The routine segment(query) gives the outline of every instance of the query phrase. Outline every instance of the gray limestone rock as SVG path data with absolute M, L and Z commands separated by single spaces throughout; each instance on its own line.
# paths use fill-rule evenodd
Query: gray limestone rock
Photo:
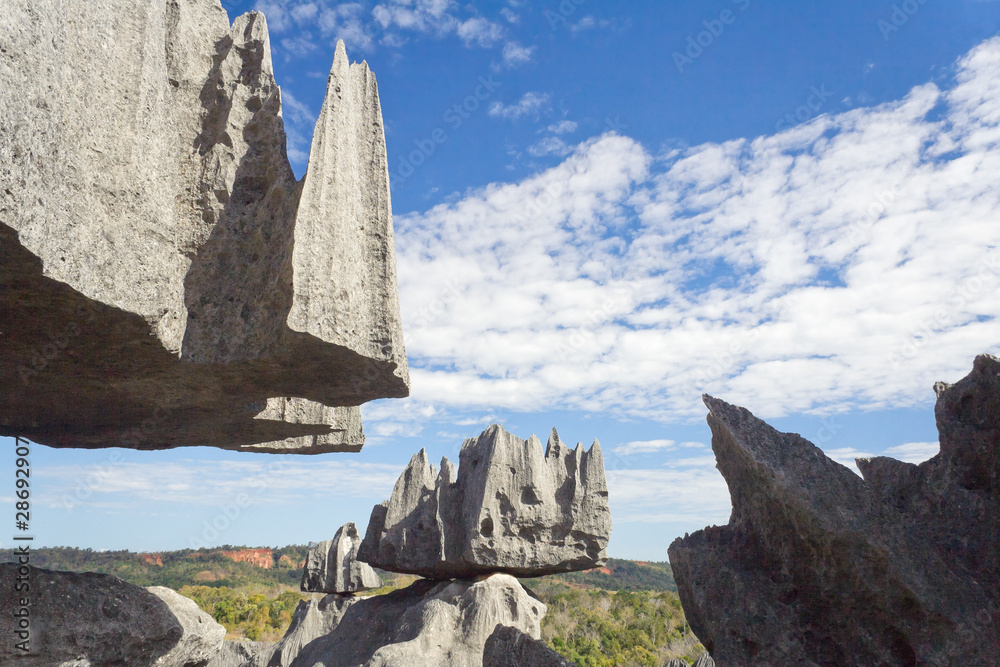
M 391 499 L 374 508 L 358 558 L 387 571 L 411 573 L 432 578 L 467 577 L 499 571 L 523 577 L 594 568 L 606 563 L 606 548 L 612 529 L 601 446 L 596 441 L 588 452 L 580 444 L 573 451 L 564 446 L 554 428 L 544 453 L 536 436 L 524 441 L 494 424 L 476 438 L 463 442 L 457 476 L 453 465 L 445 458 L 438 472 L 431 466 L 423 450 L 414 456 L 395 485 Z
M 693 664 L 692 667 L 715 667 L 715 662 L 711 656 L 706 652 L 699 656 Z
M 513 627 L 498 625 L 486 642 L 483 657 L 483 667 L 576 667 L 575 663 L 564 658 L 541 641 L 533 638 Z
M 126 583 L 110 575 L 91 573 L 59 572 L 2 562 L 0 569 L 0 631 L 5 641 L 0 642 L 0 664 L 15 664 L 27 667 L 51 667 L 55 665 L 88 665 L 146 667 L 164 664 L 158 661 L 174 652 L 188 633 L 167 604 L 156 595 L 139 586 Z M 29 653 L 23 654 L 14 646 L 21 605 L 21 597 L 29 602 Z M 27 584 L 27 591 L 14 591 L 17 584 Z M 174 661 L 172 665 L 186 664 Z
M 264 650 L 260 651 L 251 660 L 246 663 L 246 667 L 288 667 L 303 648 L 312 642 L 332 632 L 340 623 L 348 609 L 363 598 L 332 594 L 319 599 L 302 600 L 296 609 L 290 626 L 280 641 Z
M 68 11 L 62 0 L 8 0 L 0 13 L 0 221 L 0 322 L 4 322 L 4 353 L 0 357 L 0 435 L 20 435 L 49 446 L 157 449 L 188 445 L 284 452 L 358 451 L 363 441 L 358 405 L 374 398 L 406 396 L 409 381 L 400 325 L 384 131 L 375 79 L 365 63 L 350 65 L 342 44 L 338 45 L 304 180 L 296 181 L 287 157 L 279 89 L 274 80 L 265 16 L 251 11 L 230 23 L 218 0 L 92 0 L 83 11 Z
M 1000 521 L 1000 359 L 985 355 L 976 358 L 972 373 L 954 385 L 938 384 L 936 415 L 942 451 L 918 466 L 882 458 L 858 461 L 863 480 L 797 434 L 778 433 L 746 410 L 706 396 L 718 467 L 729 484 L 734 510 L 728 526 L 707 528 L 673 542 L 668 552 L 687 620 L 697 636 L 721 664 L 891 664 L 916 665 L 995 664 L 1000 652 Z
M 198 607 L 194 601 L 181 595 L 169 588 L 158 586 L 145 588 L 164 602 L 181 625 L 183 633 L 179 641 L 168 654 L 161 657 L 154 663 L 154 667 L 186 667 L 190 665 L 200 665 L 206 663 L 221 649 L 226 633 L 226 629 Z
M 673 658 L 664 663 L 663 667 L 690 667 L 687 662 L 679 658 Z
M 254 642 L 247 640 L 235 641 L 225 640 L 220 649 L 204 667 L 252 667 L 254 657 L 262 653 L 269 652 L 274 645 L 266 642 Z
M 513 626 L 536 640 L 540 635 L 540 622 L 546 611 L 545 605 L 527 592 L 514 577 L 504 574 L 496 574 L 476 581 L 462 580 L 442 582 L 419 580 L 407 588 L 384 595 L 362 598 L 349 605 L 336 627 L 306 644 L 290 663 L 291 667 L 412 667 L 416 665 L 433 665 L 437 667 L 481 667 L 486 642 L 498 624 Z
M 379 588 L 382 584 L 381 579 L 371 566 L 356 559 L 362 541 L 353 522 L 349 522 L 337 530 L 333 540 L 323 541 L 309 551 L 305 564 L 300 588 L 303 592 L 328 593 L 350 593 Z

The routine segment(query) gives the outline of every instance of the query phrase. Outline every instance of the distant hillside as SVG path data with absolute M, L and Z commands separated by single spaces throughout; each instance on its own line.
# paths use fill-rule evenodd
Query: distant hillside
M 538 580 L 555 581 L 611 591 L 629 590 L 634 591 L 678 591 L 668 562 L 653 562 L 624 560 L 611 558 L 605 567 L 579 572 L 566 573 L 539 578 Z M 524 579 L 523 583 L 531 588 L 533 579 Z
M 682 657 L 690 662 L 704 650 L 687 626 L 668 563 L 610 559 L 604 568 L 521 580 L 550 608 L 542 623 L 542 635 L 549 645 L 582 667 L 662 666 L 669 658 Z M 310 595 L 298 592 L 302 565 L 309 547 L 303 545 L 269 548 L 224 545 L 220 548 L 151 553 L 64 548 L 40 548 L 32 551 L 32 565 L 49 569 L 108 573 L 138 586 L 163 585 L 182 592 L 226 627 L 230 637 L 274 642 L 285 633 L 298 600 Z M 386 585 L 372 594 L 380 594 L 411 584 L 417 577 L 378 571 Z M 0 562 L 16 560 L 13 550 L 0 550 Z
M 127 551 L 97 551 L 65 547 L 32 549 L 31 565 L 54 570 L 99 572 L 113 575 L 125 581 L 143 586 L 159 585 L 176 589 L 189 584 L 235 588 L 248 585 L 298 587 L 301 577 L 301 567 L 309 547 L 296 545 L 274 549 L 225 546 L 219 549 L 186 550 L 156 553 L 138 553 Z M 0 550 L 0 562 L 15 560 L 13 550 Z

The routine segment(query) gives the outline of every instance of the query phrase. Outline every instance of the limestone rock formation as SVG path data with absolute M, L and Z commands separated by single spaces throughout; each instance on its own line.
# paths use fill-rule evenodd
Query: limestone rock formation
M 184 667 L 190 664 L 205 664 L 221 650 L 226 633 L 226 629 L 198 607 L 194 601 L 181 595 L 169 588 L 158 586 L 145 588 L 165 603 L 182 627 L 182 634 L 177 644 L 165 655 L 157 659 L 153 667 Z
M 251 667 L 254 657 L 261 653 L 268 652 L 273 648 L 273 644 L 265 642 L 254 642 L 247 640 L 231 641 L 227 639 L 204 667 Z
M 418 665 L 477 667 L 483 664 L 483 652 L 487 640 L 498 624 L 512 626 L 536 639 L 540 636 L 540 621 L 546 610 L 545 605 L 528 593 L 515 578 L 505 574 L 496 574 L 477 581 L 461 580 L 446 582 L 419 580 L 407 588 L 384 595 L 362 598 L 349 605 L 336 627 L 305 645 L 289 664 L 293 667 L 411 667 Z
M 565 447 L 554 428 L 543 456 L 541 442 L 533 435 L 527 442 L 494 424 L 476 438 L 463 442 L 457 476 L 453 465 L 445 458 L 438 473 L 429 463 L 424 449 L 414 456 L 395 485 L 391 499 L 374 507 L 358 558 L 382 569 L 434 578 L 467 577 L 499 571 L 523 577 L 594 568 L 605 563 L 611 523 L 602 452 L 596 440 L 588 452 L 580 444 L 573 451 Z
M 340 623 L 348 609 L 363 598 L 333 594 L 318 599 L 302 600 L 296 609 L 290 626 L 280 641 L 256 653 L 251 659 L 244 663 L 248 667 L 288 667 L 304 647 L 315 640 L 332 632 Z
M 693 667 L 716 667 L 716 664 L 713 658 L 707 653 L 704 653 L 696 659 L 692 666 Z
M 188 633 L 166 603 L 142 587 L 126 583 L 110 575 L 90 573 L 59 572 L 9 563 L 0 563 L 0 631 L 5 640 L 0 643 L 0 664 L 15 664 L 27 667 L 52 667 L 56 665 L 126 665 L 140 667 L 165 664 L 158 661 L 169 654 L 173 656 L 171 665 L 179 667 L 184 656 L 174 652 Z M 15 634 L 22 595 L 29 599 L 30 653 L 23 654 L 15 648 Z M 30 595 L 16 592 L 14 587 L 19 581 L 28 583 Z M 27 569 L 27 574 L 17 572 L 20 567 Z M 200 646 L 191 645 L 200 656 Z
M 514 627 L 498 625 L 486 642 L 483 657 L 483 667 L 576 667 L 575 663 L 565 659 L 542 642 L 527 635 Z
M 273 75 L 265 16 L 251 11 L 230 23 L 218 0 L 93 0 L 84 11 L 68 11 L 60 0 L 8 0 L 0 13 L 0 215 L 0 321 L 3 327 L 0 360 L 0 435 L 19 435 L 50 446 L 156 449 L 192 445 L 284 452 L 358 451 L 363 441 L 358 405 L 368 400 L 408 394 L 408 373 L 401 333 L 384 132 L 376 83 L 366 63 L 350 65 L 342 44 L 338 44 L 304 179 L 297 182 L 287 159 L 280 92 Z
M 1000 652 L 1000 487 L 1000 359 L 985 355 L 976 358 L 972 374 L 952 385 L 938 383 L 936 413 L 941 452 L 918 466 L 884 458 L 857 461 L 864 479 L 826 457 L 818 448 L 796 434 L 779 433 L 743 409 L 706 396 L 718 466 L 729 485 L 734 509 L 728 526 L 708 528 L 675 541 L 668 549 L 685 614 L 695 634 L 721 664 L 883 664 L 916 665 L 995 664 Z
M 664 663 L 663 667 L 690 667 L 685 661 L 679 658 L 674 658 Z
M 333 540 L 323 541 L 309 551 L 305 563 L 301 585 L 302 592 L 349 593 L 379 588 L 382 584 L 381 579 L 370 565 L 357 560 L 357 554 L 361 544 L 361 540 L 354 522 L 349 522 L 337 530 Z

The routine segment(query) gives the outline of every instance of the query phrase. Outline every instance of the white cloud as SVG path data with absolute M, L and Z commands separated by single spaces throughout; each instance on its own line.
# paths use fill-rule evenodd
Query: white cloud
M 876 455 L 874 454 L 858 450 L 851 447 L 840 447 L 842 448 L 823 449 L 824 453 L 832 460 L 843 465 L 859 476 L 862 475 L 856 464 L 856 458 L 870 458 Z
M 509 67 L 517 67 L 531 61 L 535 47 L 526 47 L 515 41 L 511 41 L 504 45 L 502 53 L 504 64 Z
M 705 391 L 748 407 L 762 417 L 930 404 L 934 380 L 957 380 L 968 372 L 974 354 L 997 350 L 1000 339 L 1000 227 L 995 221 L 1000 202 L 1000 38 L 981 44 L 957 65 L 956 83 L 949 91 L 921 85 L 900 101 L 823 117 L 780 133 L 656 155 L 628 137 L 610 133 L 578 144 L 561 164 L 516 183 L 490 185 L 421 213 L 396 216 L 399 280 L 415 399 L 442 407 L 535 410 L 558 408 L 615 412 L 667 421 L 704 415 L 699 395 Z M 490 114 L 508 119 L 541 111 L 548 97 L 533 92 L 512 106 L 496 105 Z M 429 321 L 417 317 L 449 285 L 441 315 Z
M 481 17 L 473 17 L 457 24 L 456 33 L 468 47 L 475 44 L 481 47 L 489 47 L 501 40 L 503 35 L 502 29 L 499 25 Z M 504 52 L 506 60 L 506 47 Z
M 557 137 L 547 137 L 526 149 L 532 156 L 540 157 L 549 155 L 564 156 L 572 152 L 572 148 L 566 145 L 566 143 Z
M 634 441 L 617 446 L 611 451 L 622 456 L 638 453 L 650 453 L 673 449 L 677 443 L 673 440 L 659 439 L 658 440 L 642 441 Z
M 892 457 L 902 461 L 917 464 L 927 460 L 938 454 L 940 450 L 939 442 L 913 442 L 891 447 L 886 450 L 883 455 Z
M 510 23 L 517 24 L 520 20 L 520 16 L 508 8 L 502 8 L 499 13 Z
M 241 493 L 253 499 L 265 493 L 269 503 L 303 500 L 328 493 L 332 479 L 336 481 L 338 496 L 365 499 L 381 495 L 387 497 L 404 466 L 326 459 L 276 458 L 268 461 L 213 461 L 209 467 L 204 461 L 190 460 L 139 463 L 123 461 L 81 468 L 77 466 L 50 466 L 45 469 L 46 482 L 62 491 L 37 497 L 39 503 L 52 508 L 74 507 L 84 502 L 89 507 L 130 507 L 144 502 L 205 506 L 232 503 Z
M 725 481 L 714 467 L 714 458 L 708 457 L 699 464 L 651 469 L 609 470 L 607 475 L 610 504 L 615 524 L 636 522 L 643 523 L 679 522 L 706 524 L 726 524 L 731 512 L 730 494 Z
M 348 2 L 336 4 L 309 0 L 257 0 L 253 8 L 265 14 L 272 36 L 298 29 L 305 32 L 288 36 L 279 42 L 288 57 L 303 57 L 319 46 L 307 32 L 317 28 L 327 41 L 344 40 L 350 54 L 351 50 L 371 51 L 377 43 L 392 47 L 400 46 L 407 41 L 405 34 L 427 35 L 436 38 L 452 35 L 462 40 L 467 46 L 492 47 L 504 38 L 504 28 L 499 24 L 477 15 L 461 17 L 459 11 L 475 11 L 469 6 L 460 6 L 451 0 L 390 0 L 372 5 L 368 2 Z
M 568 120 L 562 120 L 554 124 L 549 125 L 547 128 L 548 131 L 558 135 L 575 132 L 578 126 L 576 122 Z
M 490 116 L 508 119 L 516 119 L 525 115 L 533 115 L 538 113 L 549 103 L 549 95 L 537 92 L 528 92 L 516 103 L 509 105 L 504 105 L 500 102 L 493 102 L 490 107 L 488 112 Z

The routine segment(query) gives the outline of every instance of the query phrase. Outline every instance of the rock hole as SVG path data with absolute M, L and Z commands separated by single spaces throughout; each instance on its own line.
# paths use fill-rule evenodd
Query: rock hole
M 536 505 L 541 503 L 533 487 L 531 486 L 525 486 L 522 488 L 521 499 L 521 503 L 527 505 Z
M 494 528 L 494 526 L 492 518 L 488 517 L 481 522 L 480 531 L 483 536 L 488 537 L 492 537 Z

